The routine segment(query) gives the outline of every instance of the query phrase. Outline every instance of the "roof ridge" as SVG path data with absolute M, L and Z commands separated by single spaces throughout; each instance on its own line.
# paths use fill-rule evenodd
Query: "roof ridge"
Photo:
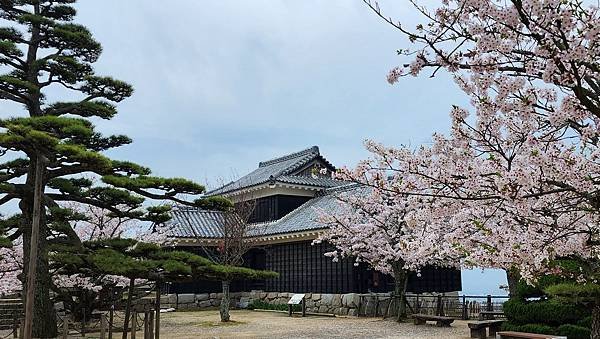
M 296 152 L 279 157 L 275 158 L 265 161 L 259 162 L 259 168 L 267 166 L 298 157 L 305 155 L 311 154 L 320 155 L 319 147 L 317 146 L 312 146 L 312 147 Z

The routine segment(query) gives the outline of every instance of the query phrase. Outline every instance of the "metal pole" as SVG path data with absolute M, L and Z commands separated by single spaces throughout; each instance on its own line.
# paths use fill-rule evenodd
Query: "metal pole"
M 39 232 L 40 216 L 42 212 L 43 177 L 44 161 L 41 154 L 36 154 L 35 173 L 32 218 L 32 225 L 30 243 L 30 249 L 27 276 L 25 315 L 24 328 L 24 339 L 32 339 L 33 313 L 35 285 L 38 253 Z

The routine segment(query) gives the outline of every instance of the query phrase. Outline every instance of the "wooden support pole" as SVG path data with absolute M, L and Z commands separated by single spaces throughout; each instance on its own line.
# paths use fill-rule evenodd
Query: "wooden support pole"
M 156 312 L 155 327 L 154 331 L 155 339 L 159 339 L 160 337 L 160 313 L 161 305 L 160 286 L 160 282 L 158 279 L 156 282 L 156 299 L 155 306 Z
M 68 321 L 66 317 L 66 315 L 63 321 L 63 334 L 62 338 L 64 339 L 68 339 L 69 327 Z
M 131 314 L 131 332 L 130 339 L 136 339 L 137 323 L 137 312 L 135 311 L 134 310 Z
M 122 339 L 127 339 L 127 333 L 129 328 L 128 328 L 130 320 L 131 306 L 133 295 L 135 280 L 134 278 L 130 278 L 130 282 L 128 290 L 128 295 L 126 308 L 125 312 L 124 327 L 123 325 Z
M 100 323 L 100 339 L 106 339 L 106 333 L 107 321 L 106 316 L 105 314 L 101 314 Z
M 149 322 L 148 324 L 149 318 L 149 313 L 150 312 L 146 311 L 144 313 L 144 321 L 143 319 L 144 325 L 144 333 L 143 338 L 146 339 L 150 339 L 148 338 L 149 326 Z
M 33 197 L 32 221 L 31 230 L 30 247 L 27 274 L 25 314 L 24 330 L 24 339 L 32 339 L 32 331 L 34 314 L 34 304 L 35 286 L 38 252 L 39 233 L 40 223 L 40 219 L 42 212 L 43 179 L 44 167 L 43 155 L 36 151 L 35 175 Z
M 108 339 L 112 339 L 112 333 L 114 317 L 114 301 L 112 305 L 111 304 L 111 308 L 109 311 L 108 332 Z
M 148 339 L 154 339 L 154 314 L 155 310 L 151 310 L 149 314 L 149 324 Z
M 306 315 L 306 303 L 305 298 L 302 298 L 302 317 L 305 317 Z
M 86 329 L 85 327 L 86 323 L 86 310 L 84 306 L 83 311 L 82 320 L 83 318 L 81 325 L 81 331 L 82 337 L 85 337 Z
M 20 322 L 20 326 L 19 337 L 20 339 L 24 339 L 24 321 L 23 318 Z
M 13 314 L 13 338 L 18 338 L 19 325 L 18 312 L 15 311 Z

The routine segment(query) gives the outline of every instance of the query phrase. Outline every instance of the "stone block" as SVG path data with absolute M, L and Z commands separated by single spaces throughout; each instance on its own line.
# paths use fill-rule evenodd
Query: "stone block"
M 162 305 L 166 304 L 170 304 L 171 303 L 170 300 L 169 296 L 164 295 L 166 296 L 161 296 L 160 300 L 161 304 Z M 173 303 L 174 305 L 174 302 Z
M 179 294 L 178 297 L 178 303 L 181 304 L 194 303 L 195 301 L 195 294 Z
M 322 294 L 321 297 L 321 304 L 324 304 L 331 305 L 333 300 L 334 296 L 333 294 Z
M 265 292 L 260 292 L 258 296 L 260 299 L 265 299 L 267 297 L 267 293 Z
M 352 317 L 358 316 L 358 309 L 352 308 L 354 309 L 349 309 L 348 314 L 346 315 L 350 316 L 354 316 Z
M 267 294 L 266 297 L 268 299 L 274 299 L 278 297 L 278 293 L 274 292 L 271 292 Z
M 334 294 L 331 303 L 332 306 L 342 306 L 342 300 L 341 295 L 337 294 Z
M 211 299 L 210 302 L 212 306 L 220 306 L 221 302 L 221 300 L 219 299 Z
M 248 297 L 241 297 L 240 300 L 237 305 L 238 308 L 243 308 L 243 309 L 247 308 L 250 303 L 250 298 Z
M 209 297 L 212 299 L 215 299 L 217 297 L 217 293 L 210 293 Z
M 168 303 L 174 305 L 177 303 L 177 294 L 169 294 L 168 297 Z
M 198 302 L 198 307 L 201 308 L 207 308 L 213 306 L 210 300 L 206 300 Z
M 358 306 L 360 302 L 360 298 L 359 294 L 353 293 L 349 293 L 351 294 L 346 294 L 342 295 L 342 305 L 346 307 L 353 308 L 359 307 Z
M 334 310 L 334 314 L 336 315 L 345 316 L 348 314 L 348 308 L 343 307 L 339 307 Z
M 320 306 L 318 309 L 318 313 L 328 313 L 329 309 L 327 306 Z
M 279 293 L 278 296 L 278 297 L 283 298 L 289 298 L 290 296 L 290 294 L 285 292 L 281 292 L 283 293 Z
M 321 299 L 321 294 L 317 294 L 313 293 L 311 297 L 312 300 L 317 301 Z
M 184 310 L 182 311 L 190 310 L 194 310 L 198 308 L 198 307 L 196 303 L 179 303 L 178 306 L 178 310 Z
M 204 301 L 210 299 L 209 294 L 196 294 L 195 296 L 195 300 L 198 302 Z

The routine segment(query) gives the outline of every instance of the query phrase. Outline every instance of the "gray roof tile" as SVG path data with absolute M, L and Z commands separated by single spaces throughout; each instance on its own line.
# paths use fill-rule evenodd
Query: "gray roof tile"
M 309 185 L 327 187 L 331 187 L 335 186 L 335 180 L 324 178 L 319 178 L 315 179 L 310 177 L 294 176 L 292 174 L 313 160 L 319 158 L 329 164 L 320 154 L 319 148 L 316 145 L 307 149 L 280 157 L 259 163 L 259 167 L 250 173 L 233 182 L 227 184 L 217 189 L 207 192 L 207 196 L 218 195 L 249 187 L 266 183 L 272 180 L 289 183 L 304 185 Z
M 264 223 L 252 224 L 251 235 L 257 236 L 282 234 L 313 230 L 323 229 L 328 226 L 317 221 L 319 210 L 331 210 L 336 208 L 338 203 L 336 196 L 339 192 L 352 191 L 358 187 L 354 184 L 347 184 L 335 188 L 327 189 L 324 194 L 308 201 L 279 220 Z M 172 236 L 182 238 L 218 238 L 220 234 L 224 220 L 222 212 L 216 212 L 184 207 L 185 208 L 177 208 L 172 211 L 173 218 L 170 222 Z

